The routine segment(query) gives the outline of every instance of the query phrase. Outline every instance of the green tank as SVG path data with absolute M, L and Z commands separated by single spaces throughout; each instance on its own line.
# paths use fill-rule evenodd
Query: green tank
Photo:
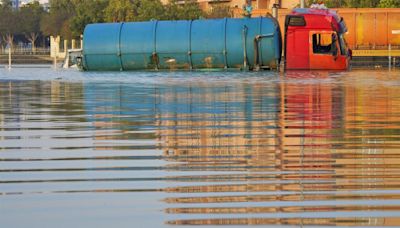
M 83 39 L 82 61 L 81 66 L 83 70 L 93 71 L 155 70 L 171 70 L 222 69 L 232 68 L 249 70 L 268 69 L 278 68 L 280 62 L 282 48 L 280 28 L 278 22 L 273 18 L 260 17 L 258 18 L 246 18 L 236 19 L 232 18 L 201 20 L 155 21 L 138 22 L 89 24 L 85 27 Z

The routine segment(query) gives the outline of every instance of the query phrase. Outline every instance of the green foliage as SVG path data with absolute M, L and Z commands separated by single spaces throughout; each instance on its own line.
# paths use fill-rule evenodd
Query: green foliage
M 179 17 L 178 19 L 182 20 L 186 20 L 197 19 L 204 16 L 204 15 L 203 11 L 199 8 L 198 3 L 191 1 L 185 0 L 183 4 L 178 8 L 178 13 Z M 169 19 L 173 19 L 171 18 L 166 18 Z
M 347 5 L 346 0 L 327 0 L 325 1 L 324 2 L 325 6 L 329 8 L 338 8 L 346 5 L 346 3 Z
M 40 22 L 43 15 L 45 13 L 43 9 L 40 5 L 39 2 L 35 1 L 35 2 L 30 3 L 21 8 L 19 13 L 22 26 L 21 27 L 21 32 L 24 33 L 29 33 L 31 32 L 40 33 Z
M 347 7 L 358 8 L 375 8 L 379 4 L 379 0 L 347 0 Z
M 5 3 L 0 7 L 0 16 L 1 14 L 0 22 L 0 31 L 1 39 L 6 43 L 13 47 L 14 37 L 15 34 L 19 32 L 21 25 L 17 11 L 14 11 L 11 6 L 12 5 L 7 2 L 3 2 Z
M 219 18 L 232 17 L 232 11 L 230 7 L 226 5 L 215 5 L 217 6 L 213 6 L 211 10 L 207 13 L 206 17 L 209 18 Z
M 21 25 L 17 11 L 14 11 L 7 3 L 1 6 L 0 9 L 0 13 L 1 17 L 0 22 L 0 34 L 4 36 L 4 35 L 8 35 L 17 33 L 20 29 Z
M 324 4 L 329 8 L 339 8 L 343 7 L 354 8 L 373 8 L 378 7 L 378 5 L 380 2 L 380 0 L 323 0 Z M 314 2 L 320 2 L 320 0 L 310 0 L 308 5 L 310 5 Z M 394 1 L 398 1 L 400 2 L 399 0 L 393 0 Z M 385 1 L 387 0 L 383 0 Z
M 12 1 L 10 0 L 1 0 L 0 10 L 11 10 L 12 8 Z
M 104 11 L 108 4 L 108 0 L 87 0 L 79 2 L 75 5 L 76 11 L 75 15 L 70 21 L 70 26 L 71 32 L 73 37 L 77 37 L 81 35 L 86 25 L 90 23 L 97 23 L 105 21 L 104 16 Z
M 400 0 L 380 0 L 378 7 L 385 8 L 396 8 L 400 7 Z
M 6 34 L 25 35 L 33 44 L 37 37 L 42 34 L 46 36 L 55 36 L 60 35 L 66 39 L 79 37 L 83 32 L 86 25 L 90 23 L 107 22 L 140 21 L 145 21 L 153 19 L 162 20 L 172 20 L 195 19 L 206 16 L 195 1 L 187 0 L 171 0 L 168 4 L 163 5 L 160 0 L 49 0 L 50 8 L 48 12 L 44 11 L 38 2 L 34 2 L 22 7 L 18 10 L 12 9 L 12 5 L 10 0 L 0 0 L 0 37 Z M 218 9 L 213 12 L 214 17 L 223 17 L 228 16 L 228 9 Z
M 172 0 L 165 6 L 164 7 L 164 18 L 168 20 L 186 20 L 197 19 L 203 17 L 203 11 L 199 8 L 198 4 L 192 1 L 184 1 Z
M 71 38 L 72 36 L 71 30 L 69 24 L 70 26 L 70 21 L 75 14 L 75 5 L 73 0 L 50 0 L 50 12 L 46 14 L 42 17 L 41 24 L 41 29 L 45 35 L 60 35 L 67 38 Z
M 132 21 L 135 19 L 135 15 L 137 15 L 137 1 L 129 0 L 109 0 L 107 5 L 104 11 L 105 11 L 105 16 L 104 20 L 108 22 L 115 22 Z
M 164 6 L 162 4 L 159 0 L 142 0 L 138 3 L 141 4 L 138 6 L 136 18 L 135 16 L 134 20 L 137 21 L 145 21 L 153 19 L 161 20 L 166 19 Z
M 21 23 L 20 31 L 19 32 L 24 34 L 27 39 L 31 42 L 33 53 L 36 50 L 35 43 L 37 39 L 40 35 L 41 34 L 40 25 L 41 20 L 43 13 L 44 15 L 44 10 L 40 5 L 38 1 L 34 1 L 34 2 L 28 4 L 22 7 L 21 8 L 19 12 L 19 23 Z
M 60 35 L 66 38 L 78 37 L 82 34 L 85 27 L 88 23 L 109 22 L 136 21 L 145 21 L 153 19 L 162 20 L 176 20 L 205 18 L 216 18 L 231 17 L 232 13 L 230 7 L 220 4 L 216 4 L 209 12 L 205 13 L 200 9 L 196 1 L 188 0 L 170 0 L 168 4 L 163 5 L 160 0 L 49 0 L 50 6 L 50 12 L 45 12 L 37 1 L 22 7 L 19 11 L 12 9 L 11 0 L 0 0 L 0 38 L 8 35 L 25 35 L 28 40 L 33 40 L 41 34 L 46 35 Z M 400 7 L 400 0 L 323 0 L 325 5 L 330 8 L 349 7 L 361 8 L 362 7 Z M 321 0 L 308 0 L 309 5 L 313 2 Z
M 179 12 L 180 7 L 178 3 L 177 5 L 177 0 L 172 0 L 165 6 L 164 7 L 165 11 L 164 13 L 165 17 L 170 19 L 173 20 L 179 20 L 181 16 Z
M 198 4 L 192 1 L 183 1 L 171 0 L 167 5 L 163 5 L 160 0 L 142 0 L 138 1 L 128 0 L 109 0 L 109 3 L 105 10 L 105 21 L 108 22 L 135 21 L 145 21 L 154 19 L 157 20 L 171 20 L 194 19 L 198 18 L 203 16 L 203 13 L 199 7 Z

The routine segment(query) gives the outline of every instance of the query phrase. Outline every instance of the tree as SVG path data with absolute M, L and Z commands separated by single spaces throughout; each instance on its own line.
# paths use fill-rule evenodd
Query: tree
M 325 6 L 329 8 L 336 8 L 345 7 L 347 3 L 346 4 L 346 0 L 325 0 L 324 3 Z
M 324 5 L 328 7 L 329 8 L 339 8 L 343 7 L 356 8 L 374 8 L 378 6 L 380 0 L 324 0 Z M 320 2 L 320 0 L 309 0 L 308 2 L 309 4 L 307 5 L 310 5 L 315 2 Z M 393 0 L 395 1 L 397 0 Z
M 105 21 L 110 22 L 117 22 L 132 21 L 135 19 L 135 15 L 137 15 L 137 1 L 129 0 L 109 0 L 109 2 L 106 8 L 105 9 Z
M 40 5 L 39 1 L 35 1 L 33 2 L 28 4 L 22 7 L 21 8 L 19 12 L 21 24 L 21 31 L 30 42 L 31 42 L 32 46 L 32 52 L 36 53 L 36 47 L 35 43 L 37 39 L 40 36 L 41 32 L 40 27 L 40 23 L 43 13 L 44 15 L 44 10 Z
M 78 37 L 82 34 L 84 29 L 87 24 L 104 22 L 105 20 L 104 12 L 108 4 L 108 0 L 87 0 L 76 3 L 75 7 L 76 9 L 75 16 L 70 20 L 71 24 L 70 23 L 71 32 L 73 37 Z
M 211 10 L 207 13 L 206 17 L 209 18 L 219 18 L 232 17 L 232 11 L 230 7 L 226 5 L 215 5 L 217 6 L 213 6 Z
M 204 16 L 203 12 L 199 7 L 197 3 L 192 1 L 184 1 L 172 0 L 164 7 L 165 9 L 165 19 L 172 20 L 186 20 L 197 19 Z
M 20 27 L 21 25 L 17 12 L 12 9 L 12 5 L 10 0 L 4 0 L 2 5 L 0 7 L 0 34 L 2 35 L 2 39 L 8 44 L 12 51 L 13 46 L 14 36 L 16 33 L 20 31 Z
M 185 20 L 197 19 L 204 16 L 204 14 L 202 10 L 199 7 L 198 3 L 194 1 L 186 0 L 183 3 L 180 14 L 180 19 L 187 19 Z
M 67 38 L 72 38 L 72 33 L 70 29 L 70 22 L 75 15 L 75 9 L 76 11 L 75 4 L 80 0 L 50 0 L 50 12 L 46 14 L 42 17 L 41 24 L 41 29 L 45 35 L 60 35 Z
M 136 21 L 147 21 L 153 19 L 161 20 L 166 19 L 167 19 L 164 6 L 159 0 L 141 0 L 138 7 L 137 12 L 137 16 L 133 19 Z
M 346 0 L 346 7 L 357 8 L 374 8 L 378 6 L 380 0 Z
M 10 0 L 0 0 L 0 7 L 3 11 L 3 9 L 11 10 L 12 8 L 12 1 Z
M 165 11 L 164 13 L 166 18 L 168 18 L 170 20 L 179 20 L 179 6 L 176 2 L 176 0 L 170 0 L 168 4 L 164 6 Z
M 378 7 L 383 8 L 396 8 L 400 7 L 400 1 L 398 0 L 380 0 Z
M 203 11 L 199 7 L 199 6 L 196 2 L 188 0 L 181 1 L 177 0 L 170 0 L 167 5 L 163 5 L 160 0 L 114 0 L 110 0 L 108 5 L 105 10 L 105 21 L 109 22 L 132 21 L 146 21 L 154 19 L 159 20 L 171 20 L 196 19 L 204 15 Z

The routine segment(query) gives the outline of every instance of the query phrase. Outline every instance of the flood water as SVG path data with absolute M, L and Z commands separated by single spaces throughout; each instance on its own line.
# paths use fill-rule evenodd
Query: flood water
M 174 72 L 86 73 L 73 70 L 64 70 L 19 68 L 8 71 L 0 68 L 0 227 L 151 227 L 193 225 L 227 225 L 312 226 L 400 226 L 400 71 L 355 71 L 338 73 L 318 72 L 292 72 L 284 74 L 273 72 L 252 73 L 236 72 Z

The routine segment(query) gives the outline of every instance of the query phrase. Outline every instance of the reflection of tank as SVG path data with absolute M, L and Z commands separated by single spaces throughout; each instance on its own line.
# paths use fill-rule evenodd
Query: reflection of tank
M 260 18 L 235 19 L 231 18 L 207 20 L 155 21 L 139 22 L 92 24 L 87 26 L 84 31 L 83 52 L 83 70 L 128 70 L 151 69 L 188 69 L 211 68 L 274 68 L 278 66 L 281 56 L 281 35 L 278 23 L 274 18 Z
M 187 161 L 187 155 L 194 164 L 200 160 L 210 162 L 215 165 L 227 159 L 236 162 L 243 161 L 240 165 L 232 163 L 226 166 L 238 166 L 257 163 L 261 166 L 274 166 L 276 146 L 275 128 L 279 104 L 279 97 L 273 97 L 280 92 L 274 87 L 270 88 L 267 84 L 260 83 L 258 84 L 244 84 L 233 88 L 225 85 L 216 85 L 212 88 L 179 87 L 173 90 L 163 92 L 158 99 L 160 103 L 159 115 L 160 123 L 159 133 L 162 148 L 166 158 L 174 160 L 178 155 L 182 161 Z M 256 156 L 260 154 L 264 155 L 268 152 L 267 156 Z M 247 157 L 251 154 L 251 158 Z

